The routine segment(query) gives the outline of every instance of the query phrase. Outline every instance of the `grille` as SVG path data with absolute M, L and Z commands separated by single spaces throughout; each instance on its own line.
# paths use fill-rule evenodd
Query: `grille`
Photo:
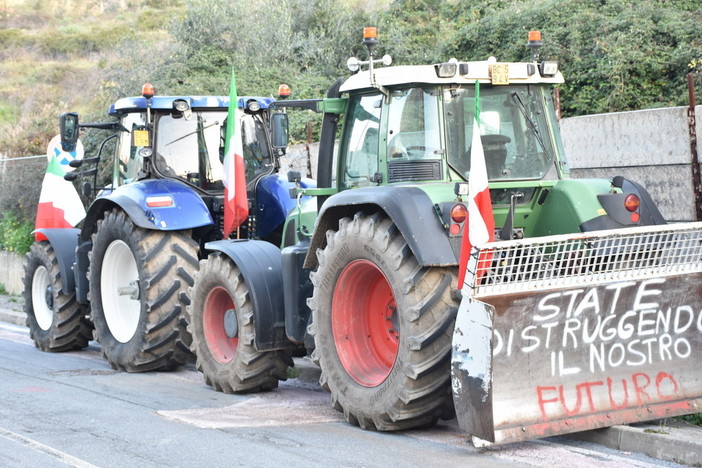
M 442 180 L 441 160 L 432 160 L 430 161 L 392 161 L 388 163 L 388 181 L 391 183 L 395 182 L 408 181 Z
M 473 290 L 471 295 L 476 297 L 563 288 L 605 282 L 636 280 L 702 271 L 702 223 L 686 223 L 678 225 L 650 226 L 554 236 L 490 243 L 474 247 L 469 260 L 465 286 Z

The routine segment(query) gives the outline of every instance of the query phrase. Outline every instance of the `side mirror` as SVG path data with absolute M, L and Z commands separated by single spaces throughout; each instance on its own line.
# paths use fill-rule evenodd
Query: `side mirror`
M 84 181 L 81 185 L 81 191 L 83 195 L 87 197 L 91 195 L 92 193 L 92 186 L 89 181 Z
M 62 149 L 67 152 L 74 151 L 79 137 L 79 119 L 77 113 L 64 113 L 60 115 L 60 133 Z
M 287 114 L 281 112 L 271 114 L 271 135 L 272 145 L 274 149 L 282 149 L 283 151 L 287 148 L 289 139 L 288 120 Z

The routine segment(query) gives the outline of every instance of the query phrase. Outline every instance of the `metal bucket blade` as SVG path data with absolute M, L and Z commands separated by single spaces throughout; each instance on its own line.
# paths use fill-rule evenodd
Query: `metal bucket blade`
M 471 435 L 492 442 L 494 433 L 492 403 L 492 373 L 491 364 L 494 308 L 488 304 L 468 298 L 461 303 L 454 330 L 452 348 L 452 383 L 455 408 L 460 427 Z
M 454 335 L 453 382 L 459 425 L 470 434 L 497 444 L 702 411 L 702 272 L 682 275 L 595 284 L 588 286 L 480 298 L 489 305 L 477 306 L 480 302 L 466 296 L 462 302 Z M 485 344 L 487 328 L 492 328 L 491 343 Z M 483 361 L 484 352 L 491 352 L 487 365 Z

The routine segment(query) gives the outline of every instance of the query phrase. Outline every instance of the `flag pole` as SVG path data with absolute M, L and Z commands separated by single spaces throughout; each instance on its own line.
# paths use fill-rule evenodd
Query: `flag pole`
M 236 237 L 240 237 L 240 226 L 249 214 L 247 194 L 246 189 L 245 166 L 243 152 L 241 126 L 238 120 L 238 99 L 235 72 L 233 66 L 231 72 L 230 96 L 225 139 L 224 174 L 223 181 L 225 190 L 224 203 L 223 235 L 226 240 L 232 232 L 236 231 Z
M 458 282 L 457 288 L 462 289 L 464 285 L 468 261 L 474 246 L 490 242 L 494 239 L 494 221 L 488 183 L 488 177 L 486 167 L 484 150 L 482 145 L 480 125 L 480 83 L 476 79 L 475 86 L 475 108 L 470 155 L 469 192 L 467 226 L 464 230 L 459 261 Z M 477 267 L 482 267 L 489 258 L 485 257 L 476 263 Z M 478 276 L 482 276 L 481 272 L 476 272 Z

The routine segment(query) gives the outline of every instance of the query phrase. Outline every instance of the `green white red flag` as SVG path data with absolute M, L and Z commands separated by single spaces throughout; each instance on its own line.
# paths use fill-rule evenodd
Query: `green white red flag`
M 228 238 L 231 232 L 240 226 L 248 217 L 249 212 L 246 185 L 241 128 L 238 116 L 238 99 L 234 69 L 232 69 L 232 73 L 230 89 L 230 98 L 227 122 L 225 142 L 224 172 L 223 181 L 225 188 L 224 219 L 224 239 Z
M 35 229 L 50 228 L 71 228 L 75 226 L 85 217 L 86 213 L 82 202 L 73 184 L 63 178 L 66 172 L 59 160 L 59 156 L 49 151 L 48 166 L 42 184 L 35 225 Z M 35 233 L 35 240 L 40 241 L 47 239 L 42 233 Z
M 494 222 L 484 152 L 481 139 L 480 124 L 480 109 L 479 82 L 475 82 L 475 109 L 471 148 L 471 155 L 469 179 L 469 193 L 467 227 L 463 236 L 459 263 L 458 284 L 460 290 L 463 286 L 468 262 L 473 246 L 483 244 L 494 240 Z M 481 256 L 478 263 L 479 265 L 491 259 Z

